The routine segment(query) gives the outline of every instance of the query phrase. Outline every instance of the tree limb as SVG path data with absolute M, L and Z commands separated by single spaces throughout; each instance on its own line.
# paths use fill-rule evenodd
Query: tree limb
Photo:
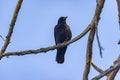
M 36 54 L 40 53 L 45 52 L 56 49 L 57 48 L 63 47 L 72 43 L 78 40 L 84 36 L 91 28 L 93 26 L 89 25 L 88 26 L 81 34 L 69 41 L 56 45 L 51 46 L 44 48 L 42 48 L 34 50 L 28 50 L 16 52 L 8 52 L 3 54 L 2 57 L 9 56 L 17 56 L 31 54 Z
M 90 25 L 92 25 L 91 30 L 91 32 L 89 36 L 87 48 L 86 59 L 86 65 L 84 70 L 83 79 L 84 80 L 88 80 L 88 76 L 90 69 L 90 63 L 92 59 L 92 48 L 94 37 L 95 31 L 99 21 L 101 12 L 104 5 L 105 0 L 97 0 L 97 3 L 95 13 L 92 21 Z
M 83 76 L 83 80 L 88 80 L 88 75 L 90 71 L 90 65 L 92 57 L 92 49 L 93 43 L 95 32 L 95 28 L 94 28 L 92 29 L 91 30 L 91 31 L 89 35 L 87 47 L 86 58 L 86 63 L 84 72 Z
M 79 35 L 71 40 L 67 42 L 64 42 L 64 43 L 52 46 L 46 48 L 42 48 L 34 50 L 28 50 L 22 51 L 12 52 L 8 52 L 3 54 L 2 57 L 9 56 L 17 55 L 17 56 L 21 55 L 34 54 L 45 52 L 56 49 L 57 48 L 65 46 L 70 44 L 78 40 L 84 36 L 93 26 L 94 21 L 95 17 L 94 17 L 91 23 L 93 24 L 88 25 L 88 27 Z M 99 10 L 95 9 L 97 10 L 96 12 L 96 14 L 98 10 L 98 12 L 99 14 L 99 11 L 102 11 L 98 9 Z
M 116 71 L 119 67 L 120 69 L 120 63 L 116 64 L 115 64 L 106 70 L 104 71 L 100 74 L 92 79 L 93 80 L 98 80 L 104 76 L 109 75 L 109 73 L 112 74 L 114 74 L 110 72 L 115 71 L 116 74 Z M 115 80 L 113 79 L 107 78 L 107 80 Z M 114 75 L 110 75 L 114 78 L 116 76 Z
M 17 19 L 18 13 L 22 4 L 23 0 L 18 0 L 18 2 L 15 9 L 11 22 L 8 33 L 6 37 L 6 39 L 4 45 L 2 47 L 0 54 L 0 58 L 2 58 L 3 53 L 4 53 L 7 48 L 7 47 L 10 42 L 10 41 L 13 31 L 15 24 L 15 23 Z
M 120 29 L 120 0 L 116 0 L 118 9 L 118 17 L 119 27 Z
M 107 80 L 114 80 L 115 77 L 117 73 L 120 69 L 120 67 L 117 68 L 113 71 L 107 75 Z M 117 60 L 114 61 L 114 65 L 119 64 L 120 64 L 120 54 L 118 58 L 117 59 Z
M 94 69 L 100 73 L 102 73 L 104 71 L 98 67 L 91 61 L 91 65 L 92 65 Z

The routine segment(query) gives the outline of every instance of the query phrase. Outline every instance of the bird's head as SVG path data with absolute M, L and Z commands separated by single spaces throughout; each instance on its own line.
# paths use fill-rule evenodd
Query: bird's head
M 67 16 L 65 17 L 63 17 L 63 16 L 58 19 L 58 24 L 65 23 L 66 23 Z

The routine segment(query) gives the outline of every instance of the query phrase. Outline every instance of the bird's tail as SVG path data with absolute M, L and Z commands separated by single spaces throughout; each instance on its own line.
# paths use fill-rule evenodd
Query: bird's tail
M 57 48 L 57 52 L 56 59 L 57 63 L 61 64 L 64 63 L 64 57 L 67 47 L 66 46 L 58 49 Z

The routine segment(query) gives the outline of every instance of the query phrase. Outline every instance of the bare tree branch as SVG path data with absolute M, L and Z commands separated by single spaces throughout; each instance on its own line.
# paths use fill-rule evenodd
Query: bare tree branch
M 118 19 L 119 25 L 120 28 L 120 0 L 116 0 L 118 8 L 118 18 L 119 20 Z
M 95 32 L 95 28 L 91 29 L 91 31 L 89 37 L 87 46 L 86 59 L 86 64 L 83 76 L 83 80 L 88 80 L 88 76 L 90 69 L 90 64 L 92 57 L 92 49 L 93 43 Z
M 107 80 L 114 80 L 115 77 L 120 68 L 120 67 L 117 67 L 116 69 L 110 72 L 103 76 L 107 76 Z M 104 71 L 98 67 L 91 61 L 91 65 L 93 66 L 95 70 L 99 72 L 101 74 L 105 73 L 105 71 Z M 114 65 L 120 64 L 120 55 L 117 59 L 117 60 L 114 61 Z M 101 79 L 103 77 L 102 75 Z M 98 80 L 98 79 L 99 78 L 95 79 Z
M 85 35 L 87 35 L 85 34 L 89 32 L 89 29 L 90 31 L 92 27 L 93 29 L 93 26 L 94 22 L 93 22 L 95 18 L 95 16 L 91 24 L 89 25 L 88 26 L 81 34 L 71 40 L 67 42 L 65 42 L 61 44 L 56 45 L 47 47 L 46 48 L 42 48 L 34 50 L 28 50 L 15 52 L 8 52 L 3 54 L 2 57 L 9 56 L 15 56 L 16 55 L 17 56 L 31 54 L 36 54 L 40 53 L 45 52 L 56 49 L 57 48 L 59 48 L 70 44 L 80 39 Z
M 2 36 L 1 34 L 0 36 L 3 41 L 5 41 L 5 40 Z
M 116 68 L 115 70 L 110 73 L 111 74 L 107 76 L 107 80 L 116 80 L 114 79 L 116 75 L 120 68 Z
M 119 67 L 107 75 L 107 80 L 114 80 L 115 77 L 117 73 L 120 69 L 120 67 Z M 119 64 L 120 64 L 120 54 L 118 58 L 118 59 L 114 61 L 114 65 Z
M 95 68 L 94 69 L 100 73 L 102 73 L 104 71 L 98 67 L 91 61 L 91 65 Z
M 100 40 L 98 34 L 98 28 L 96 26 L 96 36 L 97 40 L 100 53 L 101 59 L 103 57 L 102 54 L 103 47 L 101 45 Z
M 109 77 L 107 78 L 107 80 L 114 80 L 114 78 L 116 74 L 116 72 L 118 72 L 118 71 L 116 71 L 119 68 L 120 69 L 120 63 L 117 64 L 115 64 L 106 70 L 102 72 L 102 73 L 95 77 L 92 80 L 99 80 L 101 78 L 105 76 L 108 75 Z M 113 71 L 113 73 L 111 73 Z M 120 58 L 120 57 L 118 59 Z M 114 71 L 115 71 L 115 72 Z M 110 75 L 110 76 L 109 75 Z
M 0 54 L 0 58 L 2 58 L 2 55 L 5 51 L 6 50 L 11 38 L 11 34 L 12 35 L 15 24 L 18 14 L 19 11 L 22 4 L 23 0 L 18 0 L 18 2 L 15 9 L 12 20 L 11 21 L 11 22 L 8 33 L 6 37 L 6 39 L 4 45 L 2 47 Z
M 89 25 L 81 34 L 71 40 L 57 45 L 51 46 L 44 48 L 42 48 L 34 50 L 28 50 L 16 52 L 8 52 L 3 54 L 2 57 L 9 56 L 17 56 L 31 54 L 36 54 L 40 53 L 45 52 L 56 49 L 57 48 L 59 48 L 70 44 L 78 40 L 84 36 L 91 28 L 93 26 Z
M 90 71 L 91 64 L 95 69 L 95 70 L 99 72 L 100 74 L 92 79 L 93 80 L 98 80 L 103 77 L 106 76 L 107 76 L 107 80 L 114 80 L 115 77 L 120 68 L 120 55 L 118 58 L 114 63 L 114 65 L 109 68 L 108 69 L 104 71 L 95 65 L 92 61 L 92 51 L 93 43 L 95 35 L 96 32 L 96 34 L 97 40 L 100 52 L 100 56 L 102 57 L 102 51 L 103 47 L 102 49 L 99 38 L 97 29 L 98 23 L 100 19 L 100 15 L 102 11 L 102 9 L 104 5 L 105 0 L 97 0 L 97 4 L 96 6 L 95 13 L 91 22 L 85 30 L 80 34 L 76 37 L 69 41 L 56 45 L 51 46 L 44 48 L 42 48 L 34 50 L 28 50 L 13 52 L 5 52 L 10 42 L 11 37 L 14 29 L 15 23 L 17 19 L 18 14 L 23 1 L 24 0 L 18 0 L 18 2 L 15 9 L 10 25 L 8 33 L 6 37 L 6 40 L 4 40 L 4 38 L 0 35 L 1 38 L 5 41 L 2 47 L 0 54 L 0 60 L 2 57 L 15 56 L 19 56 L 31 54 L 36 54 L 49 51 L 52 50 L 62 47 L 69 45 L 76 41 L 80 39 L 84 36 L 90 31 L 90 33 L 88 39 L 86 54 L 86 63 L 84 72 L 83 76 L 83 80 L 88 80 L 88 76 Z M 118 7 L 119 25 L 120 25 L 120 0 L 116 0 Z M 120 44 L 120 40 L 119 43 L 117 44 Z
M 97 0 L 97 4 L 94 16 L 92 21 L 91 24 L 92 25 L 91 32 L 89 36 L 87 48 L 86 59 L 86 65 L 84 70 L 83 79 L 84 80 L 88 80 L 88 76 L 90 69 L 90 63 L 92 59 L 92 48 L 94 37 L 95 31 L 99 21 L 101 12 L 104 5 L 105 0 Z
M 71 40 L 67 42 L 64 42 L 64 43 L 53 46 L 52 46 L 46 48 L 42 48 L 34 50 L 28 50 L 15 52 L 8 52 L 3 54 L 2 57 L 8 56 L 19 55 L 17 56 L 21 55 L 34 54 L 45 52 L 55 49 L 61 47 L 68 45 L 78 40 L 84 36 L 93 26 L 95 17 L 94 16 L 94 20 L 93 18 L 92 24 L 88 25 L 88 27 L 79 35 Z M 98 14 L 100 10 L 101 11 L 102 10 L 97 9 L 99 10 L 95 9 L 98 10 L 96 11 L 97 14 L 97 11 L 98 11 Z

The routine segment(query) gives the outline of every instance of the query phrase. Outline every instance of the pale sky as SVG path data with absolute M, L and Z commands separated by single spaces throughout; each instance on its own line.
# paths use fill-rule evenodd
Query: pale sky
M 90 23 L 94 14 L 94 12 L 96 4 L 96 0 L 91 0 L 93 1 L 87 0 L 24 0 L 19 14 L 11 40 L 11 42 L 7 48 L 7 52 L 19 51 L 24 50 L 30 50 L 42 48 L 54 45 L 55 44 L 54 39 L 54 28 L 57 23 L 58 18 L 62 16 L 68 16 L 67 20 L 66 21 L 67 23 L 70 27 L 72 31 L 72 38 L 73 38 L 80 34 Z M 42 53 L 36 55 L 14 56 L 8 58 L 4 57 L 0 62 L 0 79 L 3 80 L 82 80 L 83 73 L 85 65 L 86 50 L 87 44 L 88 34 L 76 42 L 71 44 L 66 51 L 65 60 L 64 64 L 57 64 L 55 60 L 56 52 L 56 50 L 50 51 L 49 50 L 46 54 Z M 99 50 L 96 39 L 95 37 L 93 48 L 93 62 L 98 66 L 104 70 L 105 70 L 110 67 L 113 63 L 113 62 L 118 56 L 120 52 L 120 48 L 118 44 L 117 43 L 120 38 L 119 35 L 120 34 L 118 22 L 118 15 L 117 11 L 116 0 L 106 0 L 105 5 L 103 9 L 103 11 L 101 15 L 101 19 L 98 25 L 98 31 L 100 39 L 102 46 L 104 49 L 103 54 L 103 58 L 101 59 L 99 54 Z M 9 28 L 9 26 L 14 10 L 15 7 L 17 3 L 17 0 L 0 0 L 0 35 L 1 35 L 5 38 L 6 35 Z M 89 80 L 95 76 L 99 74 L 100 73 L 96 72 L 91 66 L 90 76 L 89 74 Z M 1 48 L 4 42 L 0 37 L 0 48 Z M 118 72 L 118 74 L 115 80 L 119 80 L 120 78 L 120 72 Z M 100 79 L 105 80 L 105 78 Z

